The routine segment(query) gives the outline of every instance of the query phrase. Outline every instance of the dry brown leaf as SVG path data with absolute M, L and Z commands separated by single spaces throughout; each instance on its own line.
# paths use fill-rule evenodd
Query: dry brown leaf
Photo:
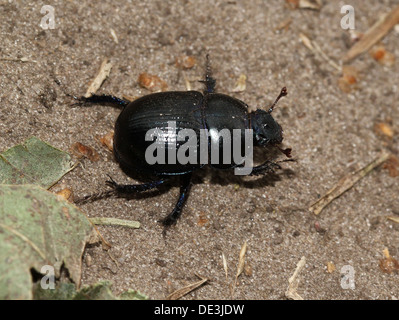
M 380 122 L 375 124 L 374 129 L 375 133 L 383 137 L 385 137 L 391 139 L 393 138 L 394 134 L 394 132 L 390 125 L 384 122 Z
M 386 248 L 383 250 L 384 258 L 380 260 L 379 265 L 380 269 L 385 273 L 399 272 L 399 263 L 397 260 L 390 256 L 389 250 Z
M 165 81 L 164 81 L 158 77 L 159 76 L 149 74 L 145 72 L 140 74 L 138 78 L 138 82 L 140 86 L 154 92 L 166 91 L 168 87 Z
M 176 58 L 176 66 L 183 69 L 190 69 L 194 67 L 196 63 L 196 58 L 193 56 L 192 56 L 183 55 Z
M 205 213 L 204 212 L 200 212 L 200 215 L 198 219 L 197 224 L 198 226 L 202 227 L 209 223 L 209 219 L 207 218 Z
M 251 277 L 253 273 L 253 270 L 251 265 L 247 262 L 248 263 L 245 263 L 244 269 L 244 273 L 247 277 Z
M 112 152 L 113 150 L 113 143 L 114 131 L 111 131 L 109 132 L 103 136 L 98 138 L 101 143 L 105 146 Z
M 335 265 L 331 262 L 327 262 L 327 272 L 329 273 L 333 273 L 336 269 Z
M 291 9 L 295 9 L 299 8 L 299 0 L 285 0 L 285 1 L 287 4 Z
M 287 31 L 289 27 L 292 22 L 292 19 L 290 18 L 286 18 L 288 19 L 283 20 L 278 26 L 274 28 L 274 31 L 279 31 L 283 29 L 286 31 Z
M 68 201 L 72 198 L 72 190 L 68 188 L 65 188 L 61 190 L 56 193 L 57 195 L 58 196 L 59 196 L 64 199 Z
M 234 92 L 241 92 L 245 91 L 246 87 L 246 79 L 247 79 L 246 75 L 242 74 L 241 74 L 238 79 L 235 85 L 235 88 L 231 91 Z
M 140 97 L 134 96 L 123 94 L 122 97 L 123 99 L 128 101 L 129 102 L 133 101 L 139 98 Z
M 385 163 L 384 162 L 383 168 L 388 170 L 389 174 L 391 177 L 395 177 L 399 176 L 399 159 L 395 155 L 391 155 Z
M 99 160 L 99 156 L 97 152 L 96 152 L 94 148 L 81 144 L 83 143 L 77 142 L 70 147 L 72 153 L 79 158 L 85 157 L 89 159 L 90 161 L 94 161 L 94 162 Z
M 346 65 L 342 67 L 342 75 L 338 80 L 338 86 L 343 92 L 348 93 L 355 89 L 358 81 L 358 72 L 357 70 L 354 66 L 350 66 Z
M 387 66 L 392 66 L 395 62 L 395 58 L 394 54 L 386 50 L 384 46 L 380 45 L 372 47 L 369 52 L 370 54 L 373 58 L 375 60 L 381 64 Z

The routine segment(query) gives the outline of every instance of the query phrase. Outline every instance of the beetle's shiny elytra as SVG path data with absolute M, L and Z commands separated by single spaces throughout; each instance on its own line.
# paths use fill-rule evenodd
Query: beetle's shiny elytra
M 115 124 L 114 145 L 114 154 L 121 167 L 145 175 L 158 177 L 153 182 L 137 185 L 120 185 L 111 179 L 107 184 L 113 188 L 113 192 L 118 195 L 125 195 L 144 191 L 155 188 L 167 181 L 169 177 L 179 175 L 181 182 L 180 195 L 173 211 L 161 221 L 166 227 L 174 224 L 181 215 L 182 208 L 188 197 L 192 172 L 199 169 L 204 165 L 199 162 L 182 164 L 178 163 L 150 164 L 146 161 L 145 152 L 151 142 L 145 139 L 146 133 L 153 128 L 158 128 L 167 131 L 169 122 L 174 121 L 178 130 L 185 129 L 190 129 L 200 135 L 200 129 L 217 130 L 227 129 L 232 132 L 235 128 L 244 131 L 252 128 L 254 147 L 270 147 L 275 146 L 289 157 L 290 149 L 283 150 L 278 146 L 283 142 L 282 127 L 275 121 L 271 114 L 278 100 L 287 94 L 286 88 L 284 88 L 268 111 L 258 109 L 252 112 L 248 112 L 248 107 L 244 102 L 227 95 L 214 92 L 216 81 L 211 75 L 208 62 L 206 76 L 204 82 L 206 88 L 203 93 L 196 91 L 176 92 L 162 92 L 150 94 L 130 102 L 108 95 L 94 95 L 88 98 L 81 98 L 82 103 L 90 103 L 111 104 L 123 108 Z M 252 168 L 251 175 L 258 175 L 270 172 L 281 166 L 267 159 L 263 164 Z M 208 164 L 217 169 L 227 169 L 239 167 L 242 163 L 235 163 L 232 158 L 230 163 Z M 209 135 L 209 144 L 214 143 L 219 145 L 219 159 L 223 159 L 224 145 L 222 140 L 212 141 L 213 136 Z M 241 139 L 244 141 L 244 133 Z M 179 142 L 176 147 L 178 150 Z

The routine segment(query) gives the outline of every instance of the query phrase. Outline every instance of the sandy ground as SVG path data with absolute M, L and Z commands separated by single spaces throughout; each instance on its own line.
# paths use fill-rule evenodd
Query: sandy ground
M 207 169 L 195 174 L 191 194 L 180 221 L 164 238 L 158 221 L 172 209 L 178 195 L 178 185 L 133 200 L 109 199 L 81 206 L 88 215 L 137 220 L 143 225 L 137 230 L 120 227 L 99 227 L 101 233 L 113 246 L 107 253 L 98 244 L 87 248 L 83 258 L 83 285 L 103 279 L 111 280 L 117 293 L 129 288 L 136 289 L 155 299 L 164 298 L 172 291 L 197 280 L 196 273 L 211 279 L 210 283 L 187 295 L 184 299 L 284 299 L 288 282 L 302 256 L 307 257 L 297 292 L 305 299 L 392 299 L 399 297 L 399 273 L 385 274 L 378 265 L 386 246 L 394 258 L 399 259 L 399 226 L 385 217 L 399 215 L 399 180 L 389 175 L 387 170 L 378 168 L 333 202 L 318 217 L 309 211 L 309 206 L 338 182 L 341 177 L 371 162 L 384 149 L 398 155 L 399 143 L 398 134 L 386 142 L 376 134 L 374 127 L 377 122 L 388 123 L 397 133 L 399 121 L 399 63 L 389 66 L 378 63 L 367 53 L 350 62 L 360 72 L 355 90 L 346 94 L 337 85 L 339 74 L 322 57 L 314 55 L 299 39 L 300 32 L 306 34 L 334 61 L 339 62 L 348 49 L 348 32 L 340 27 L 342 1 L 326 1 L 320 12 L 290 9 L 284 1 L 156 1 L 4 1 L 0 1 L 0 57 L 14 60 L 0 60 L 0 150 L 4 150 L 34 135 L 65 151 L 77 141 L 95 148 L 101 156 L 98 162 L 86 161 L 54 186 L 55 192 L 67 186 L 78 196 L 106 189 L 104 182 L 109 174 L 119 182 L 131 182 L 115 162 L 111 153 L 98 143 L 96 138 L 112 130 L 119 111 L 109 107 L 71 108 L 72 99 L 66 94 L 83 95 L 106 56 L 114 64 L 109 78 L 98 92 L 136 97 L 150 93 L 138 85 L 137 76 L 144 71 L 157 75 L 167 83 L 169 90 L 186 90 L 184 75 L 191 80 L 192 88 L 202 90 L 199 80 L 203 76 L 206 51 L 210 52 L 218 91 L 233 95 L 253 107 L 267 108 L 284 85 L 290 94 L 281 101 L 274 115 L 284 129 L 286 147 L 292 147 L 297 163 L 285 163 L 279 174 L 257 178 L 238 178 L 231 174 Z M 355 9 L 357 31 L 365 31 L 385 12 L 397 5 L 399 1 L 349 1 Z M 240 275 L 233 297 L 230 289 L 235 277 L 240 249 L 246 240 L 248 245 L 246 274 Z M 43 15 L 40 10 L 43 5 L 52 5 L 55 10 L 55 29 L 43 30 L 39 25 Z M 382 42 L 386 49 L 399 58 L 399 33 L 393 29 Z M 175 58 L 185 54 L 193 56 L 198 60 L 193 68 L 182 73 L 175 65 Z M 346 265 L 354 271 L 354 290 L 341 287 L 342 269 Z M 247 87 L 243 93 L 231 93 L 240 74 L 247 75 Z M 222 252 L 226 257 L 228 269 L 227 279 L 223 267 Z M 327 262 L 333 262 L 336 271 L 327 272 Z M 118 44 L 111 35 L 111 28 L 116 33 Z

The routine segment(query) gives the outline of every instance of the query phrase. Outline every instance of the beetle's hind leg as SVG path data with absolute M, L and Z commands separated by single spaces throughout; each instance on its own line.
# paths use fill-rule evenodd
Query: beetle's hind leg
M 168 227 L 176 223 L 179 218 L 181 215 L 182 209 L 188 197 L 190 190 L 191 186 L 191 182 L 190 184 L 192 174 L 190 173 L 182 176 L 181 177 L 181 182 L 180 193 L 179 198 L 173 210 L 170 214 L 160 221 L 165 227 Z
M 110 180 L 106 181 L 106 184 L 113 189 L 114 193 L 118 196 L 124 196 L 136 193 L 142 192 L 156 188 L 160 185 L 167 181 L 166 179 L 162 179 L 157 181 L 153 181 L 148 183 L 131 185 L 124 185 L 116 183 L 109 175 Z
M 158 181 L 154 181 L 147 183 L 143 184 L 131 185 L 124 185 L 116 183 L 109 175 L 110 180 L 106 181 L 106 185 L 112 188 L 111 190 L 101 192 L 87 195 L 74 201 L 77 204 L 82 204 L 106 198 L 113 196 L 120 196 L 118 197 L 128 196 L 128 195 L 142 192 L 156 188 L 168 180 L 164 179 Z
M 74 99 L 79 101 L 72 105 L 77 106 L 78 106 L 90 103 L 97 104 L 112 105 L 112 106 L 124 108 L 125 107 L 130 103 L 130 101 L 124 100 L 114 96 L 110 95 L 93 95 L 89 97 L 77 97 L 73 96 Z

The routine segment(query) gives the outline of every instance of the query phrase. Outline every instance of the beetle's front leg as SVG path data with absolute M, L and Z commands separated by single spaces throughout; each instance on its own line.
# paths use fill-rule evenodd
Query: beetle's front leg
M 252 172 L 248 175 L 252 176 L 256 176 L 272 172 L 276 171 L 274 170 L 277 169 L 281 169 L 281 166 L 277 163 L 267 160 L 266 162 L 258 166 L 252 168 Z
M 190 173 L 182 176 L 181 175 L 181 180 L 180 195 L 175 207 L 171 213 L 166 217 L 160 221 L 165 227 L 168 227 L 176 223 L 179 218 L 181 215 L 182 210 L 183 206 L 187 199 L 190 191 L 191 186 L 191 182 L 190 184 L 192 174 Z

